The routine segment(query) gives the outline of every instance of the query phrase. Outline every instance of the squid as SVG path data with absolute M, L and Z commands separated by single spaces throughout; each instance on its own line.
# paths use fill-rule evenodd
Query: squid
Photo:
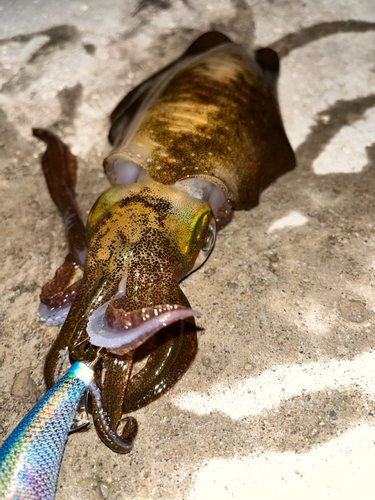
M 248 52 L 223 34 L 213 31 L 201 36 L 176 60 L 133 89 L 112 112 L 109 140 L 114 149 L 104 161 L 105 172 L 112 185 L 101 195 L 92 208 L 85 227 L 80 217 L 75 197 L 77 161 L 63 142 L 47 130 L 34 129 L 34 134 L 47 144 L 42 164 L 50 194 L 64 219 L 69 245 L 69 253 L 53 278 L 42 289 L 39 316 L 49 325 L 62 323 L 62 327 L 48 354 L 45 365 L 45 379 L 48 389 L 61 377 L 65 357 L 69 356 L 70 361 L 90 363 L 97 359 L 94 369 L 96 392 L 91 399 L 90 408 L 96 429 L 103 442 L 115 452 L 126 453 L 131 450 L 137 431 L 137 420 L 129 414 L 150 403 L 172 388 L 193 362 L 198 348 L 196 325 L 193 317 L 179 319 L 163 328 L 144 343 L 130 341 L 126 349 L 114 348 L 109 339 L 129 327 L 128 314 L 147 309 L 156 311 L 162 305 L 191 307 L 179 284 L 182 279 L 203 264 L 213 248 L 217 231 L 230 222 L 233 210 L 247 210 L 257 205 L 260 193 L 278 177 L 295 168 L 295 158 L 284 129 L 277 99 L 278 55 L 270 48 Z M 143 359 L 143 367 L 135 373 L 134 364 Z

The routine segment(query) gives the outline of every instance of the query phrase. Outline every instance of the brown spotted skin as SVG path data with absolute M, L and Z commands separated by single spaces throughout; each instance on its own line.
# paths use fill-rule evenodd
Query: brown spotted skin
M 68 347 L 71 359 L 91 361 L 96 355 L 96 349 L 89 344 L 86 328 L 89 315 L 102 304 L 114 297 L 122 278 L 126 276 L 126 294 L 110 303 L 109 311 L 116 308 L 131 311 L 150 306 L 169 303 L 190 306 L 178 283 L 193 267 L 207 234 L 213 214 L 208 203 L 191 197 L 171 187 L 150 181 L 139 184 L 113 186 L 101 196 L 92 209 L 88 220 L 87 233 L 89 243 L 82 283 L 68 316 L 47 357 L 44 375 L 48 386 L 53 385 L 60 351 Z M 103 396 L 103 406 L 110 419 L 112 430 L 116 431 L 122 414 L 140 408 L 160 396 L 176 383 L 193 361 L 197 351 L 196 322 L 191 318 L 176 323 L 162 330 L 155 338 L 144 367 L 138 374 L 130 378 L 133 359 L 137 351 L 123 358 L 111 353 L 102 353 L 107 375 L 100 386 Z M 114 450 L 120 452 L 115 443 L 111 444 L 100 417 L 94 406 L 94 422 L 102 440 Z M 102 363 L 95 367 L 98 383 L 101 379 Z
M 284 131 L 276 97 L 276 83 L 278 72 L 278 57 L 271 49 L 262 49 L 250 57 L 240 45 L 227 42 L 201 54 L 182 60 L 157 78 L 153 88 L 144 98 L 144 106 L 139 106 L 138 112 L 115 139 L 115 151 L 105 161 L 106 170 L 112 181 L 116 182 L 113 166 L 119 158 L 128 158 L 142 166 L 149 173 L 151 178 L 164 184 L 173 185 L 176 181 L 193 177 L 204 178 L 218 184 L 234 209 L 247 209 L 257 205 L 261 191 L 280 175 L 295 167 L 294 155 Z
M 176 61 L 145 81 L 124 98 L 112 114 L 110 137 L 115 149 L 105 161 L 107 176 L 115 184 L 98 199 L 91 211 L 86 230 L 88 248 L 82 281 L 69 314 L 47 357 L 44 376 L 48 387 L 52 386 L 58 373 L 60 352 L 68 347 L 71 360 L 94 360 L 97 349 L 89 343 L 86 328 L 90 313 L 109 300 L 108 315 L 115 315 L 118 310 L 131 311 L 158 304 L 178 304 L 189 307 L 189 303 L 177 283 L 192 270 L 206 237 L 212 214 L 209 204 L 180 192 L 174 185 L 177 181 L 194 177 L 205 178 L 219 186 L 226 196 L 225 207 L 214 216 L 225 222 L 229 221 L 231 208 L 249 208 L 257 204 L 260 192 L 278 176 L 292 169 L 295 164 L 294 155 L 284 132 L 276 96 L 276 84 L 279 66 L 277 54 L 269 49 L 262 49 L 250 55 L 217 31 L 202 36 Z M 190 318 L 165 328 L 143 346 L 125 355 L 121 356 L 102 350 L 94 373 L 102 398 L 103 408 L 109 419 L 110 429 L 106 428 L 98 405 L 93 400 L 92 407 L 95 426 L 103 442 L 116 452 L 128 452 L 137 431 L 136 421 L 129 417 L 121 434 L 125 446 L 119 446 L 111 436 L 111 432 L 116 432 L 123 415 L 142 407 L 170 389 L 189 367 L 197 353 L 197 339 L 194 319 Z M 114 166 L 117 159 L 130 159 L 143 167 L 150 176 L 150 180 L 137 184 L 117 184 Z M 143 370 L 132 376 L 133 361 L 148 356 Z M 125 279 L 127 293 L 118 299 L 114 296 Z M 50 171 L 59 158 L 51 159 Z
M 47 149 L 42 158 L 42 165 L 47 184 L 51 197 L 61 214 L 65 225 L 69 247 L 69 252 L 63 263 L 57 270 L 54 277 L 44 285 L 40 296 L 41 302 L 50 307 L 60 307 L 74 300 L 79 287 L 84 263 L 84 257 L 87 247 L 85 233 L 85 227 L 80 216 L 74 193 L 77 176 L 77 162 L 75 157 L 61 140 L 47 130 L 41 129 L 33 129 L 33 135 L 44 141 L 47 145 Z

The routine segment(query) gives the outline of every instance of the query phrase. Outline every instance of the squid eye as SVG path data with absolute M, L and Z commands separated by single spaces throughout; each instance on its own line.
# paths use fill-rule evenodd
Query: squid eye
M 216 238 L 216 224 L 215 219 L 216 218 L 212 217 L 209 226 L 207 235 L 201 250 L 197 258 L 192 271 L 196 270 L 199 267 L 203 264 L 208 257 L 212 250 L 214 246 Z

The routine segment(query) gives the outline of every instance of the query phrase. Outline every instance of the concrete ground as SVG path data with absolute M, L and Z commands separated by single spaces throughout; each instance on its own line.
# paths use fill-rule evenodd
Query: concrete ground
M 372 474 L 375 458 L 375 330 L 375 268 L 373 223 L 375 212 L 375 12 L 373 0 L 265 0 L 141 0 L 102 2 L 95 0 L 0 0 L 0 150 L 1 236 L 0 431 L 3 440 L 44 392 L 42 373 L 45 356 L 59 328 L 40 324 L 36 312 L 41 285 L 51 277 L 67 251 L 62 223 L 47 193 L 40 166 L 41 144 L 31 137 L 31 126 L 46 127 L 58 132 L 79 158 L 78 199 L 84 218 L 98 195 L 109 186 L 100 164 L 110 150 L 106 141 L 108 114 L 121 97 L 143 79 L 179 55 L 196 36 L 214 27 L 247 46 L 273 46 L 281 55 L 280 101 L 287 132 L 298 157 L 298 169 L 275 182 L 262 196 L 259 208 L 235 214 L 234 220 L 218 236 L 216 247 L 207 264 L 181 285 L 194 308 L 201 310 L 198 355 L 192 367 L 172 391 L 135 415 L 140 425 L 133 453 L 121 457 L 103 446 L 94 429 L 69 436 L 59 479 L 56 499 L 171 499 L 182 500 L 270 498 L 373 499 Z

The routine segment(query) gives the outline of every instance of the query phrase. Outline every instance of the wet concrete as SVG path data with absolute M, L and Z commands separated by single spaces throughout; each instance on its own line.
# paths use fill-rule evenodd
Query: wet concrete
M 271 45 L 281 53 L 280 102 L 288 135 L 297 154 L 298 168 L 280 179 L 264 192 L 259 206 L 248 212 L 237 212 L 232 222 L 219 234 L 214 252 L 204 266 L 181 285 L 194 308 L 200 310 L 199 352 L 191 368 L 171 392 L 135 414 L 140 426 L 134 449 L 128 456 L 115 455 L 101 443 L 93 429 L 70 435 L 63 460 L 56 499 L 100 499 L 205 499 L 211 490 L 219 498 L 248 498 L 252 494 L 271 499 L 269 484 L 283 480 L 284 495 L 293 498 L 315 492 L 320 476 L 312 476 L 313 462 L 301 461 L 320 451 L 328 458 L 355 450 L 359 430 L 371 445 L 375 410 L 371 352 L 375 346 L 374 325 L 375 303 L 373 293 L 375 269 L 373 228 L 375 181 L 375 93 L 375 14 L 372 2 L 253 2 L 224 0 L 219 2 L 163 1 L 112 2 L 110 7 L 98 2 L 4 2 L 0 5 L 0 145 L 1 249 L 0 372 L 1 438 L 5 438 L 44 390 L 42 373 L 45 356 L 59 328 L 45 326 L 36 315 L 40 289 L 64 258 L 67 249 L 62 222 L 48 195 L 40 166 L 41 144 L 31 136 L 31 127 L 49 127 L 70 145 L 79 158 L 78 201 L 84 218 L 97 197 L 109 186 L 100 165 L 110 149 L 106 140 L 109 112 L 128 90 L 181 53 L 196 36 L 211 28 L 219 29 L 240 43 L 259 46 Z M 369 450 L 356 454 L 341 478 L 332 471 L 319 492 L 320 497 L 352 498 L 351 484 L 366 499 L 373 495 L 357 471 L 365 469 L 373 457 Z M 265 467 L 257 483 L 258 460 L 274 460 L 275 455 L 287 472 Z M 291 451 L 304 465 L 304 472 L 287 461 Z

